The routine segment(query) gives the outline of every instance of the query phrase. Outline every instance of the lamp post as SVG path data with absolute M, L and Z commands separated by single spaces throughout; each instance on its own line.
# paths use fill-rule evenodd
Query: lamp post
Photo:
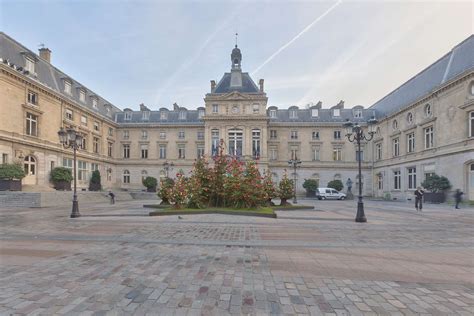
M 166 174 L 166 178 L 169 178 L 169 171 L 173 170 L 174 164 L 172 162 L 170 163 L 166 161 L 166 162 L 163 163 L 163 169 L 165 170 Z
M 294 171 L 293 176 L 294 174 L 294 194 L 293 203 L 296 204 L 297 204 L 296 191 L 297 184 L 296 186 L 297 179 L 296 170 L 301 163 L 302 163 L 301 161 L 297 159 L 296 155 L 297 154 L 293 155 L 292 159 L 289 160 L 288 163 L 290 167 L 293 167 Z
M 375 133 L 375 125 L 377 121 L 374 117 L 367 122 L 368 130 L 368 137 L 364 132 L 361 126 L 357 122 L 353 123 L 347 120 L 343 125 L 346 130 L 346 136 L 349 142 L 357 142 L 358 158 L 356 154 L 356 158 L 358 161 L 358 179 L 359 191 L 357 207 L 357 214 L 355 220 L 357 222 L 367 222 L 364 211 L 364 207 L 362 194 L 361 171 L 361 158 L 360 142 L 364 140 L 368 141 L 372 140 Z
M 77 197 L 77 193 L 76 170 L 76 152 L 79 148 L 81 146 L 83 137 L 72 128 L 68 128 L 65 130 L 61 127 L 58 134 L 60 141 L 64 148 L 73 148 L 73 175 L 74 187 L 73 200 L 72 211 L 70 217 L 73 218 L 77 218 L 81 216 L 79 209 Z

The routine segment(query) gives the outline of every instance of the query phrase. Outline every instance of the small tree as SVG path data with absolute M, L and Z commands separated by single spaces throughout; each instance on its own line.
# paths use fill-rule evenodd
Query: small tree
M 274 183 L 272 177 L 270 170 L 267 169 L 264 174 L 263 180 L 262 180 L 265 197 L 266 204 L 269 206 L 273 206 L 274 204 L 271 199 L 278 197 L 278 193 Z
M 305 179 L 305 180 L 302 186 L 307 190 L 305 191 L 311 192 L 315 192 L 318 187 L 318 181 L 314 179 Z
M 24 170 L 20 164 L 0 164 L 0 179 L 9 180 L 20 180 L 25 177 L 25 173 Z
M 288 178 L 286 170 L 284 171 L 283 177 L 279 184 L 279 195 L 281 200 L 281 204 L 279 205 L 286 205 L 290 204 L 286 201 L 294 196 L 294 185 L 293 181 Z
M 193 170 L 189 179 L 188 180 L 188 188 L 189 198 L 188 207 L 193 208 L 204 208 L 209 206 L 210 201 L 212 192 L 211 193 L 212 185 L 212 175 L 210 170 L 208 167 L 208 163 L 205 158 L 201 158 L 195 162 Z
M 50 175 L 51 180 L 53 183 L 66 182 L 71 182 L 73 179 L 72 173 L 70 169 L 63 167 L 55 167 L 51 172 L 51 177 Z
M 332 188 L 338 191 L 341 191 L 343 188 L 343 184 L 341 180 L 333 180 L 329 182 L 328 185 L 329 188 Z
M 163 179 L 160 179 L 160 188 L 157 194 L 161 199 L 163 201 L 159 204 L 165 205 L 169 205 L 170 203 L 169 191 L 174 185 L 174 180 L 170 178 L 167 177 Z
M 188 179 L 181 173 L 177 173 L 176 177 L 176 181 L 172 187 L 168 189 L 168 192 L 169 202 L 173 203 L 174 208 L 179 209 L 183 207 L 188 201 L 187 202 L 188 196 L 188 188 L 187 181 Z
M 94 170 L 92 173 L 89 185 L 89 191 L 98 191 L 102 189 L 101 184 L 101 178 L 100 173 L 98 170 Z
M 429 176 L 421 183 L 422 187 L 423 187 L 431 192 L 435 193 L 438 192 L 443 192 L 451 188 L 452 187 L 449 180 L 445 177 L 434 174 L 430 176 Z
M 148 192 L 154 192 L 156 191 L 157 183 L 157 179 L 149 176 L 150 177 L 147 177 L 142 180 L 142 184 L 146 187 Z

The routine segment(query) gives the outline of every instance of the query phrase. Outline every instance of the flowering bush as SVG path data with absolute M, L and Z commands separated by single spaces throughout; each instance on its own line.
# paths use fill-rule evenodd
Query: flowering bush
M 168 178 L 160 179 L 160 188 L 157 194 L 161 199 L 162 200 L 161 204 L 167 205 L 165 204 L 170 204 L 169 193 L 170 189 L 174 186 L 174 180 L 170 178 L 166 177 Z
M 186 204 L 188 200 L 188 179 L 181 173 L 177 173 L 176 177 L 176 181 L 172 187 L 168 189 L 168 193 L 169 201 L 174 204 L 172 205 L 176 208 L 182 208 L 184 204 Z
M 294 194 L 294 185 L 293 181 L 288 178 L 286 170 L 285 171 L 283 177 L 279 184 L 279 193 L 281 201 L 281 205 L 288 205 L 287 199 L 290 199 Z
M 267 205 L 271 206 L 274 205 L 272 201 L 270 201 L 274 198 L 278 197 L 278 193 L 274 183 L 272 177 L 270 170 L 266 170 L 264 174 L 264 176 L 262 180 L 263 190 L 265 195 L 264 199 L 265 199 Z
M 204 208 L 208 207 L 211 199 L 212 189 L 212 176 L 211 171 L 208 166 L 209 164 L 205 158 L 201 158 L 196 161 L 191 175 L 188 181 L 188 207 L 193 208 Z

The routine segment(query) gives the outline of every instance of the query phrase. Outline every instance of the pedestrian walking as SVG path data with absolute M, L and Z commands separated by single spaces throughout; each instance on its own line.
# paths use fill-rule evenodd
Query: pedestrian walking
M 459 209 L 459 203 L 460 203 L 462 199 L 462 195 L 464 194 L 460 189 L 456 189 L 454 196 L 456 204 L 455 205 L 455 209 Z
M 115 204 L 115 194 L 111 191 L 109 191 L 108 196 L 110 196 L 110 202 L 111 204 Z
M 420 188 L 422 187 L 417 187 L 417 188 L 414 194 L 415 194 L 415 207 L 417 211 L 422 211 L 422 202 L 424 191 Z

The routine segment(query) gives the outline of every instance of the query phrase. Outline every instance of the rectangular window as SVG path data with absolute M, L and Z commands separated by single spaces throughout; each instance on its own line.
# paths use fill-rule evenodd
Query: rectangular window
M 38 116 L 35 115 L 31 113 L 27 113 L 26 116 L 26 134 L 32 136 L 38 136 Z
M 71 82 L 67 81 L 66 79 L 64 82 L 64 92 L 70 95 L 72 94 L 72 86 Z
M 150 116 L 150 111 L 143 111 L 142 114 L 142 120 L 144 121 L 148 121 Z
M 166 139 L 166 132 L 164 131 L 160 131 L 160 139 Z
M 469 137 L 474 137 L 474 111 L 469 113 Z M 474 88 L 474 85 L 473 86 Z
M 338 140 L 341 139 L 341 131 L 337 130 L 338 131 L 334 131 L 334 139 Z
M 186 118 L 186 111 L 180 111 L 179 114 L 179 119 L 181 120 L 185 120 Z
M 410 168 L 407 168 L 408 180 L 408 189 L 416 189 L 416 168 L 414 167 Z
M 99 170 L 99 164 L 95 163 L 91 163 L 91 171 L 95 171 Z
M 218 154 L 219 140 L 219 130 L 215 129 L 211 130 L 211 155 L 214 156 Z
M 274 161 L 277 160 L 277 148 L 270 148 L 270 160 Z
M 108 157 L 112 157 L 113 151 L 113 143 L 109 142 L 108 143 Z
M 277 130 L 270 130 L 270 139 L 277 139 Z
M 8 154 L 4 153 L 2 155 L 2 164 L 7 164 L 8 162 Z
M 293 130 L 293 131 L 290 132 L 290 139 L 298 139 L 298 131 Z
M 375 156 L 376 154 L 376 160 L 381 160 L 382 158 L 382 143 L 378 143 L 375 145 L 376 151 Z
M 99 138 L 95 137 L 93 137 L 93 152 L 95 153 L 99 153 L 100 147 L 100 143 Z
M 197 134 L 197 139 L 200 140 L 204 140 L 204 131 L 198 131 Z
M 124 130 L 122 133 L 123 139 L 129 139 L 129 131 L 128 130 Z
M 141 131 L 141 136 L 142 140 L 147 140 L 148 138 L 148 131 L 144 130 Z
M 85 102 L 85 91 L 81 89 L 79 91 L 79 99 L 81 102 Z
M 81 181 L 86 181 L 87 179 L 87 162 L 79 160 L 78 161 L 78 180 Z
M 276 118 L 277 116 L 277 111 L 275 110 L 270 110 L 270 113 L 269 111 L 270 115 L 271 118 Z
M 125 111 L 124 114 L 124 120 L 127 121 L 131 120 L 132 118 L 132 112 L 130 111 Z
M 130 145 L 128 144 L 124 144 L 123 147 L 123 158 L 127 158 L 126 159 L 130 158 Z
M 31 73 L 35 73 L 35 64 L 34 60 L 30 59 L 31 58 L 26 57 L 25 64 L 25 69 Z
M 364 159 L 363 151 L 362 150 L 360 151 L 356 151 L 356 161 L 363 161 Z
M 362 110 L 358 109 L 356 110 L 354 110 L 354 118 L 362 118 Z
M 203 157 L 204 157 L 204 146 L 202 145 L 198 145 L 197 150 L 197 158 L 199 159 Z
M 161 111 L 160 114 L 160 119 L 163 120 L 167 120 L 168 113 L 165 111 Z
M 259 104 L 253 104 L 253 113 L 255 114 L 259 113 Z
M 294 119 L 298 118 L 297 111 L 298 110 L 290 110 L 289 114 L 290 118 L 290 119 Z
M 401 188 L 401 171 L 399 170 L 395 170 L 397 171 L 393 171 L 394 181 L 394 190 L 400 190 Z
M 81 147 L 83 150 L 87 150 L 87 136 L 85 135 L 81 135 L 83 136 L 82 140 Z
M 297 146 L 291 146 L 290 149 L 289 155 L 289 159 L 298 160 L 299 154 L 299 147 Z
M 159 145 L 159 159 L 166 159 L 166 145 Z
M 312 131 L 312 139 L 314 140 L 318 140 L 319 138 L 319 131 Z
M 87 126 L 87 117 L 83 115 L 81 117 L 81 125 Z
M 342 149 L 340 148 L 333 148 L 333 160 L 336 161 L 341 161 L 342 159 Z
M 38 94 L 30 90 L 28 90 L 27 102 L 30 104 L 35 105 L 39 104 L 38 103 Z
M 63 158 L 63 162 L 62 166 L 66 168 L 71 170 L 72 172 L 73 166 L 73 159 L 67 158 Z M 73 172 L 72 175 L 74 176 Z
M 319 113 L 319 110 L 317 109 L 311 109 L 311 116 L 314 117 L 318 117 Z
M 312 148 L 313 156 L 313 161 L 319 161 L 320 159 L 320 148 L 318 147 L 314 147 Z
M 205 111 L 203 110 L 198 110 L 198 119 L 200 119 L 204 117 L 205 113 Z
M 400 154 L 400 147 L 399 138 L 396 138 L 392 140 L 392 143 L 393 157 L 398 157 Z
M 218 104 L 213 104 L 212 107 L 212 113 L 218 113 Z
M 98 102 L 97 98 L 93 97 L 95 98 L 92 98 L 92 105 L 94 109 L 97 109 L 98 103 Z
M 415 150 L 415 134 L 413 133 L 411 133 L 407 135 L 407 152 L 410 153 L 414 152 Z
M 333 116 L 337 117 L 340 116 L 340 109 L 334 109 L 333 112 Z
M 109 136 L 113 136 L 114 132 L 113 128 L 109 127 L 108 130 L 108 134 Z
M 185 159 L 185 145 L 178 145 L 178 159 Z
M 252 131 L 252 157 L 256 159 L 260 157 L 260 131 L 259 129 L 255 129 L 253 130 Z
M 428 149 L 433 147 L 434 145 L 434 139 L 433 126 L 431 126 L 424 129 L 425 141 L 425 149 Z
M 99 124 L 96 120 L 93 125 L 94 131 L 99 131 Z
M 379 174 L 377 177 L 377 186 L 379 190 L 383 190 L 383 176 Z
M 65 112 L 65 117 L 67 120 L 71 120 L 72 122 L 73 118 L 73 111 L 70 109 L 66 109 Z
M 178 134 L 178 138 L 180 139 L 184 139 L 185 137 L 185 131 L 179 131 Z
M 143 159 L 147 159 L 148 157 L 148 146 L 146 145 L 141 145 L 141 158 Z

